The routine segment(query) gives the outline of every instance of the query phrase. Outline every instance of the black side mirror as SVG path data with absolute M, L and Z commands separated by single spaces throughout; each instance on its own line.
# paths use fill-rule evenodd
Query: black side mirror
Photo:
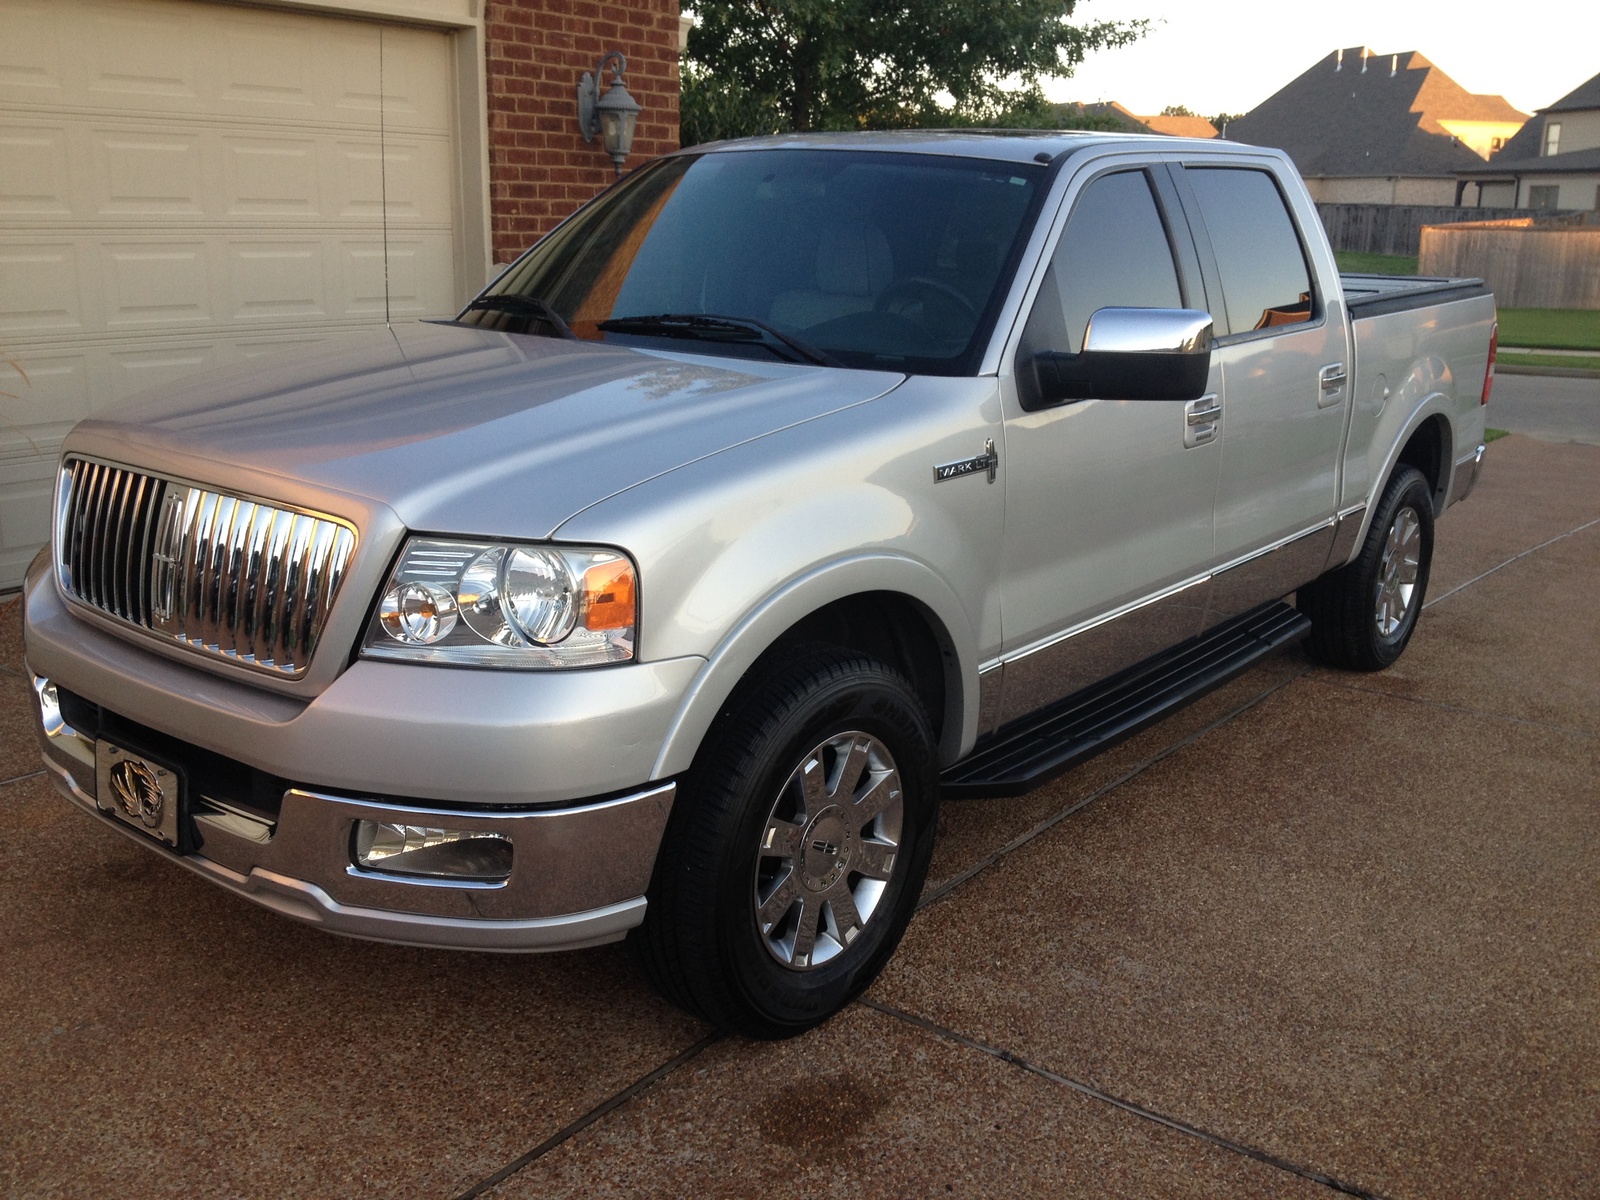
M 1076 355 L 1044 350 L 1032 356 L 1040 395 L 1047 403 L 1094 398 L 1112 400 L 1195 400 L 1205 393 L 1209 375 L 1213 327 L 1211 314 L 1199 310 L 1107 307 L 1095 311 L 1084 336 L 1083 351 Z

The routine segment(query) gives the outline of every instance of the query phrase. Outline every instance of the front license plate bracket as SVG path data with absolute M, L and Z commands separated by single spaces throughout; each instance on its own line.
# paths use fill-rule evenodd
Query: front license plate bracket
M 174 848 L 179 848 L 183 780 L 178 770 L 139 752 L 102 739 L 96 746 L 97 804 L 101 810 Z

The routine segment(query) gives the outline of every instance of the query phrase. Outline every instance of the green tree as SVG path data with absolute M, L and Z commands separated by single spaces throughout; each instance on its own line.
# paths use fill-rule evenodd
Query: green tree
M 1072 23 L 1078 0 L 738 0 L 699 0 L 684 10 L 696 17 L 682 65 L 681 138 L 684 145 L 721 138 L 773 132 L 988 124 L 1018 126 L 1048 123 L 1049 107 L 1038 87 L 1040 77 L 1070 74 L 1090 51 L 1129 44 L 1147 31 L 1146 21 Z
M 1187 106 L 1179 104 L 1180 105 L 1169 105 L 1163 108 L 1160 115 L 1165 116 L 1196 116 Z

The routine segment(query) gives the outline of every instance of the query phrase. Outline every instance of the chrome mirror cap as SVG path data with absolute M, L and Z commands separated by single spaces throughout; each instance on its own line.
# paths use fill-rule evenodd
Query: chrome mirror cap
M 1106 307 L 1098 310 L 1092 315 L 1084 336 L 1083 349 L 1088 352 L 1193 354 L 1209 351 L 1212 342 L 1213 322 L 1210 314 L 1201 310 L 1144 308 Z

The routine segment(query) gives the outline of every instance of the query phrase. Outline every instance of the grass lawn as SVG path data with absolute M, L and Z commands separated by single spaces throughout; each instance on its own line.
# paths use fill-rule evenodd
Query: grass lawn
M 1498 313 L 1500 345 L 1514 347 L 1600 350 L 1600 310 L 1569 310 L 1501 308 Z
M 1508 431 L 1494 428 L 1486 428 L 1484 438 L 1485 444 L 1492 442 L 1508 435 Z
M 1392 275 L 1416 275 L 1418 268 L 1418 259 L 1414 256 L 1401 256 L 1349 251 L 1334 251 L 1336 262 L 1340 272 Z

